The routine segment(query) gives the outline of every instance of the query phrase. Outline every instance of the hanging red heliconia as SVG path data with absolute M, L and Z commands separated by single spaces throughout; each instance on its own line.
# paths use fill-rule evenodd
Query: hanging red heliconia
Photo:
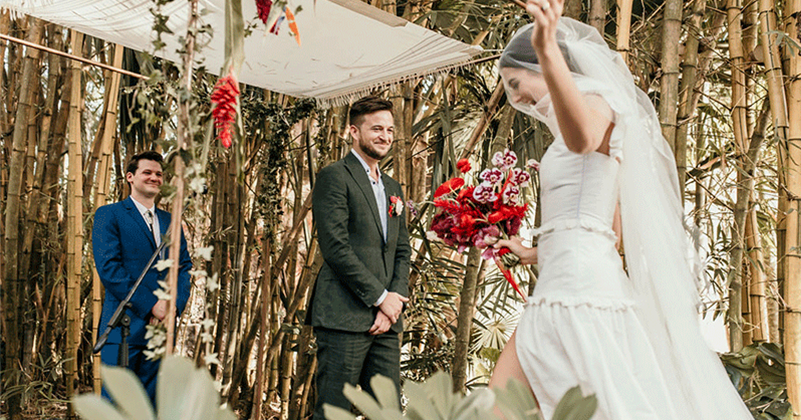
M 227 75 L 219 79 L 211 95 L 212 109 L 212 115 L 214 119 L 214 125 L 217 131 L 221 143 L 225 148 L 229 148 L 232 143 L 232 125 L 235 121 L 237 110 L 236 106 L 240 92 L 236 78 L 231 69 Z
M 259 19 L 265 24 L 267 24 L 272 5 L 273 4 L 272 0 L 256 0 L 257 11 Z

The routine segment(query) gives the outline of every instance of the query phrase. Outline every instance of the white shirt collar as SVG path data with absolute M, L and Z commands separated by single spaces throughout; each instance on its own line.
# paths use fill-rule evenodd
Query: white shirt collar
M 155 205 L 154 205 L 150 208 L 145 207 L 142 203 L 139 202 L 131 196 L 131 199 L 135 205 L 138 211 L 144 216 L 147 211 L 149 210 L 154 217 L 156 216 Z
M 372 178 L 370 175 L 370 167 L 357 151 L 354 149 L 352 149 L 351 152 L 359 161 L 362 165 L 368 175 L 368 179 L 369 177 L 372 181 Z M 377 168 L 378 176 L 379 181 L 381 178 L 381 174 L 380 169 Z

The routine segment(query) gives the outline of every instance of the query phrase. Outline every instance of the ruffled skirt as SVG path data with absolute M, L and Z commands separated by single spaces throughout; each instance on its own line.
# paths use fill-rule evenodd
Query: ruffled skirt
M 614 236 L 584 227 L 546 231 L 539 241 L 540 277 L 534 293 L 529 299 L 517 329 L 516 348 L 519 360 L 546 418 L 551 418 L 558 403 L 568 389 L 579 384 L 584 395 L 595 394 L 599 403 L 593 420 L 615 420 L 678 419 L 670 400 L 670 395 L 652 346 L 639 320 L 626 275 L 614 246 Z

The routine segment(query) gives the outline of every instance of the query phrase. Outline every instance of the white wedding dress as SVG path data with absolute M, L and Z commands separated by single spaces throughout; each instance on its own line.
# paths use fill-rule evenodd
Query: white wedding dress
M 558 402 L 569 388 L 579 384 L 585 395 L 594 393 L 599 400 L 594 420 L 686 419 L 686 413 L 678 413 L 662 371 L 663 365 L 652 348 L 667 343 L 651 343 L 638 314 L 632 285 L 624 270 L 615 245 L 616 238 L 612 225 L 618 194 L 618 177 L 621 153 L 620 139 L 613 130 L 609 156 L 597 152 L 581 155 L 569 151 L 561 138 L 557 138 L 547 151 L 540 165 L 542 225 L 535 233 L 539 235 L 538 252 L 540 275 L 534 293 L 529 298 L 517 330 L 516 343 L 517 354 L 546 419 L 550 419 Z M 731 387 L 728 397 L 738 398 Z
M 540 168 L 542 215 L 542 226 L 539 230 L 538 257 L 541 271 L 534 293 L 529 298 L 517 331 L 516 344 L 518 356 L 546 419 L 550 419 L 557 403 L 569 388 L 579 384 L 584 394 L 596 394 L 599 404 L 594 420 L 650 419 L 679 419 L 673 410 L 659 364 L 634 308 L 631 286 L 615 246 L 616 237 L 612 225 L 618 192 L 617 181 L 619 163 L 615 158 L 620 148 L 613 140 L 611 157 L 595 152 L 583 155 L 570 152 L 562 140 L 557 138 L 543 157 Z
M 541 276 L 519 322 L 515 340 L 518 358 L 546 418 L 550 420 L 557 404 L 567 390 L 579 384 L 584 394 L 595 394 L 599 405 L 593 420 L 744 420 L 753 418 L 728 377 L 717 355 L 706 346 L 700 330 L 697 309 L 701 266 L 683 225 L 684 215 L 674 156 L 663 136 L 651 99 L 635 85 L 632 76 L 618 52 L 610 49 L 595 28 L 565 17 L 559 20 L 556 37 L 577 88 L 583 94 L 603 97 L 614 114 L 609 156 L 594 152 L 582 156 L 567 150 L 548 94 L 534 104 L 510 101 L 515 108 L 545 123 L 556 138 L 540 164 L 542 225 L 539 229 L 538 256 Z M 531 24 L 522 27 L 504 50 L 498 66 L 522 68 L 534 74 L 542 74 L 530 43 Z M 616 203 L 620 204 L 627 274 L 615 247 L 615 233 L 611 230 Z M 504 78 L 507 93 L 514 90 Z

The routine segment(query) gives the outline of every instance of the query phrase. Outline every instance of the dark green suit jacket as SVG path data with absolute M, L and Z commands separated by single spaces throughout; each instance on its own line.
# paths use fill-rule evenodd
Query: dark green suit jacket
M 351 152 L 345 158 L 322 169 L 317 176 L 313 192 L 313 215 L 316 223 L 321 253 L 325 261 L 317 278 L 309 311 L 309 319 L 312 326 L 352 332 L 367 332 L 374 323 L 378 308 L 373 306 L 384 290 L 408 296 L 408 279 L 411 253 L 404 213 L 399 216 L 387 216 L 387 239 L 385 244 L 375 198 L 368 176 L 361 163 Z M 399 183 L 382 172 L 388 210 L 390 197 L 395 196 L 403 198 Z M 395 332 L 401 332 L 403 328 L 402 317 L 390 329 Z

